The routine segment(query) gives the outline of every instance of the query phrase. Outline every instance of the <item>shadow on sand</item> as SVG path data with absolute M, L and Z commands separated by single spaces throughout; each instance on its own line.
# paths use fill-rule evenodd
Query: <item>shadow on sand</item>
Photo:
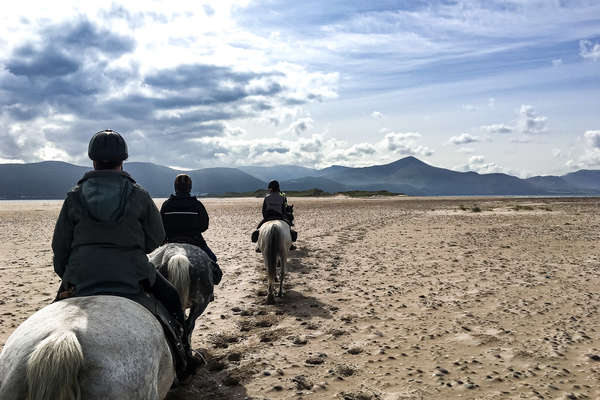
M 248 398 L 247 389 L 241 384 L 247 377 L 245 371 L 238 369 L 227 369 L 227 363 L 224 359 L 225 356 L 217 357 L 206 350 L 201 351 L 207 359 L 207 365 L 197 371 L 195 375 L 185 384 L 172 389 L 164 400 L 185 400 L 189 399 L 200 400 L 243 400 Z
M 309 319 L 315 317 L 331 319 L 332 315 L 327 304 L 322 302 L 315 297 L 306 295 L 294 290 L 286 290 L 283 297 L 276 299 L 276 306 L 286 314 Z

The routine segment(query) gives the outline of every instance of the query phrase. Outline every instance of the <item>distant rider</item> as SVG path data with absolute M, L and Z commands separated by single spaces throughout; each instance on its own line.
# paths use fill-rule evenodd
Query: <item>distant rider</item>
M 192 244 L 202 248 L 213 261 L 217 263 L 217 258 L 207 244 L 202 234 L 209 228 L 209 217 L 203 204 L 194 196 L 190 194 L 192 187 L 192 179 L 186 174 L 179 174 L 175 179 L 174 184 L 175 194 L 172 194 L 162 205 L 160 212 L 165 230 L 167 242 Z
M 123 161 L 128 158 L 128 149 L 125 141 L 119 133 L 111 130 L 104 130 L 95 134 L 90 141 L 88 149 L 89 158 L 93 161 L 94 170 L 86 173 L 67 195 L 56 223 L 52 242 L 54 270 L 62 280 L 57 300 L 68 297 L 106 294 L 113 295 L 136 295 L 143 289 L 150 291 L 167 309 L 183 327 L 184 316 L 178 293 L 173 285 L 161 275 L 149 261 L 147 254 L 163 243 L 165 236 L 160 214 L 150 195 L 123 170 Z M 193 369 L 200 361 L 191 354 L 190 345 L 184 336 L 183 340 L 188 356 L 188 368 Z
M 287 198 L 284 193 L 281 192 L 278 180 L 271 180 L 268 185 L 269 194 L 264 199 L 262 209 L 263 220 L 261 221 L 252 235 L 252 242 L 257 242 L 260 228 L 265 222 L 275 220 L 281 220 L 286 222 L 290 227 L 292 241 L 296 241 L 297 236 L 297 232 L 291 229 L 293 225 L 293 216 L 288 211 Z M 297 248 L 292 244 L 290 248 L 291 250 L 295 250 Z

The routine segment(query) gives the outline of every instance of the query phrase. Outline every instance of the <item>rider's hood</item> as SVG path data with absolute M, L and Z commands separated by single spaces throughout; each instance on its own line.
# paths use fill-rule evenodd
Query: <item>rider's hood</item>
M 78 182 L 82 204 L 86 209 L 91 217 L 102 222 L 116 222 L 123 215 L 128 197 L 132 190 L 132 186 L 135 182 L 125 171 L 100 170 L 87 172 L 82 179 Z

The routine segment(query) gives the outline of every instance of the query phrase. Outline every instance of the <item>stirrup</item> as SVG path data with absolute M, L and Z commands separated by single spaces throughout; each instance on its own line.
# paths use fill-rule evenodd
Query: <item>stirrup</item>
M 200 352 L 196 350 L 190 348 L 189 350 L 188 359 L 192 358 L 196 364 L 197 362 L 197 367 L 200 367 L 204 365 L 207 365 L 207 361 L 203 354 Z

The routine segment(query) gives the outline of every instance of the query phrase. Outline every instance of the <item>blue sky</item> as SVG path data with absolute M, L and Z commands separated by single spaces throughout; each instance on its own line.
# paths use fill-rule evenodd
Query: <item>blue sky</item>
M 260 164 L 294 164 L 322 168 L 334 164 L 361 166 L 384 163 L 412 155 L 434 165 L 457 170 L 509 173 L 523 177 L 541 174 L 560 174 L 582 168 L 600 169 L 600 7 L 599 1 L 314 1 L 245 1 L 200 2 L 93 2 L 20 2 L 2 9 L 0 29 L 0 162 L 30 162 L 55 159 L 86 165 L 87 142 L 93 133 L 106 127 L 120 131 L 130 144 L 130 159 L 184 168 Z

